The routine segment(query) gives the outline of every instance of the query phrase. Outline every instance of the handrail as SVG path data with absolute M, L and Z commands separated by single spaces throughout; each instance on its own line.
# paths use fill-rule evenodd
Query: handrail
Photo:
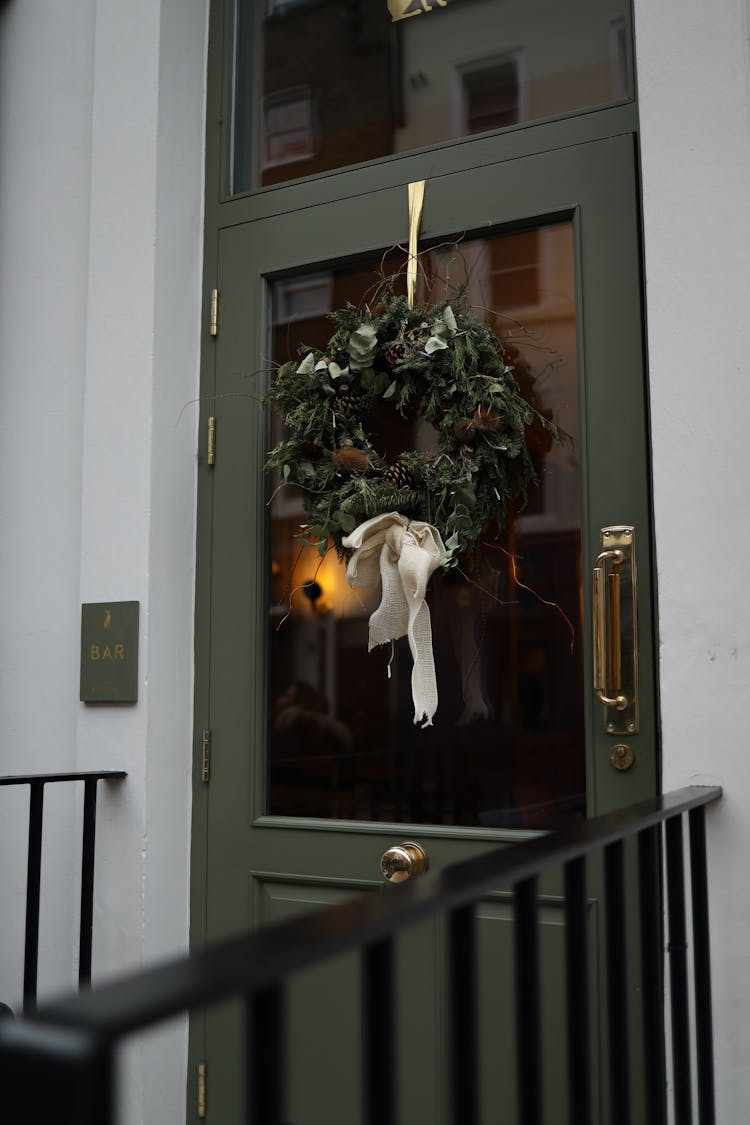
M 282 987 L 290 973 L 356 947 L 363 953 L 364 1077 L 369 1125 L 395 1122 L 395 1060 L 392 1047 L 395 986 L 392 942 L 397 931 L 428 916 L 447 914 L 449 930 L 455 1120 L 463 1124 L 478 1119 L 477 1028 L 474 906 L 487 890 L 514 892 L 518 1095 L 522 1121 L 540 1122 L 541 1059 L 537 879 L 551 867 L 564 867 L 565 879 L 566 963 L 570 1119 L 581 1125 L 592 1123 L 586 935 L 586 857 L 595 852 L 604 855 L 604 963 L 607 969 L 608 1057 L 619 1060 L 610 1069 L 610 1100 L 623 1109 L 617 1121 L 629 1121 L 628 995 L 622 972 L 626 907 L 624 868 L 625 840 L 637 838 L 644 1063 L 650 1122 L 666 1123 L 660 876 L 661 827 L 666 825 L 667 886 L 674 1100 L 678 1108 L 692 1098 L 681 816 L 689 814 L 698 1092 L 704 1122 L 712 1121 L 713 1081 L 704 808 L 721 797 L 721 788 L 693 786 L 553 833 L 494 850 L 389 889 L 385 895 L 367 895 L 211 947 L 192 956 L 166 962 L 37 1010 L 24 1022 L 0 1021 L 0 1076 L 37 1065 L 53 1076 L 68 1058 L 76 1090 L 98 1091 L 95 1107 L 77 1120 L 104 1125 L 112 1120 L 112 1051 L 120 1038 L 197 1007 L 243 996 L 248 1004 L 248 1026 L 259 1029 L 249 1061 L 249 1119 L 275 1125 L 282 1120 Z
M 224 999 L 235 993 L 257 991 L 276 984 L 281 978 L 316 961 L 383 938 L 395 930 L 437 912 L 453 910 L 473 901 L 490 888 L 501 891 L 599 848 L 720 798 L 721 788 L 694 786 L 583 822 L 577 826 L 488 852 L 390 888 L 388 895 L 366 895 L 247 935 L 217 943 L 207 950 L 134 973 L 69 1000 L 46 1006 L 38 1016 L 59 1026 L 86 1027 L 103 1036 L 114 1037 L 161 1021 L 194 1006 Z
M 124 771 L 100 770 L 95 771 L 66 772 L 0 776 L 0 786 L 28 785 L 30 793 L 26 896 L 26 911 L 23 994 L 25 1011 L 31 1009 L 36 1002 L 38 958 L 44 790 L 47 784 L 67 782 L 84 782 L 79 947 L 79 985 L 88 984 L 91 978 L 96 811 L 97 789 L 99 780 L 122 780 L 128 776 Z
M 108 770 L 90 771 L 34 774 L 24 775 L 6 775 L 0 776 L 0 786 L 41 783 L 45 784 L 59 782 L 95 780 L 112 780 L 125 779 L 127 775 L 126 771 Z

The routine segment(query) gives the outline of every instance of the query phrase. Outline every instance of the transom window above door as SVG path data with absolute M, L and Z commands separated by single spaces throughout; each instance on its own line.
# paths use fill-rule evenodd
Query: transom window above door
M 229 193 L 237 194 L 466 137 L 627 100 L 631 96 L 629 14 L 627 0 L 487 0 L 413 1 L 409 18 L 392 21 L 387 0 L 232 0 L 234 35 Z

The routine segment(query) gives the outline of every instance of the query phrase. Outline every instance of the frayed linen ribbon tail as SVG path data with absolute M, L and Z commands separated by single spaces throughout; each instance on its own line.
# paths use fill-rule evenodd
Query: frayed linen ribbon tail
M 354 551 L 347 568 L 347 580 L 350 586 L 375 586 L 380 581 L 382 586 L 381 603 L 369 620 L 369 650 L 407 634 L 413 660 L 412 683 L 415 722 L 429 727 L 439 704 L 433 655 L 430 614 L 425 598 L 427 583 L 445 555 L 445 548 L 439 532 L 433 525 L 420 521 L 411 521 L 396 511 L 374 517 L 364 522 L 342 540 L 344 547 Z

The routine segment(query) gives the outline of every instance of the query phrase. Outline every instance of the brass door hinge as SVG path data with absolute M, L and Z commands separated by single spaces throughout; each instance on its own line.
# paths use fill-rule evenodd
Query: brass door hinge
M 211 290 L 210 305 L 209 330 L 210 336 L 215 337 L 218 335 L 219 297 L 219 290 L 215 288 Z
M 199 1063 L 198 1068 L 198 1117 L 202 1119 L 206 1116 L 206 1063 Z
M 203 730 L 202 737 L 201 781 L 208 782 L 210 778 L 211 739 L 211 734 L 210 730 Z
M 215 464 L 216 456 L 216 420 L 215 416 L 211 416 L 208 420 L 207 445 L 207 464 L 212 467 Z

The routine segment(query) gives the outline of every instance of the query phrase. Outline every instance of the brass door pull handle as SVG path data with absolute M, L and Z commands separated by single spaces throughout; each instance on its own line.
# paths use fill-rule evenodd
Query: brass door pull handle
M 593 574 L 594 652 L 594 688 L 600 700 L 607 706 L 614 706 L 618 710 L 624 710 L 629 702 L 621 691 L 621 634 L 620 611 L 620 576 L 617 569 L 624 561 L 624 552 L 619 549 L 603 550 L 598 556 L 594 565 Z M 607 599 L 604 595 L 605 565 L 609 560 L 612 564 L 607 577 Z M 611 684 L 612 694 L 608 694 L 608 684 Z
M 419 844 L 409 841 L 390 847 L 382 856 L 380 862 L 380 869 L 382 874 L 387 881 L 393 883 L 400 883 L 427 871 L 429 865 L 427 853 Z
M 635 529 L 625 525 L 608 527 L 601 529 L 602 549 L 595 560 L 592 577 L 593 661 L 593 685 L 595 693 L 604 706 L 606 733 L 632 734 L 638 731 L 637 613 L 635 547 Z

